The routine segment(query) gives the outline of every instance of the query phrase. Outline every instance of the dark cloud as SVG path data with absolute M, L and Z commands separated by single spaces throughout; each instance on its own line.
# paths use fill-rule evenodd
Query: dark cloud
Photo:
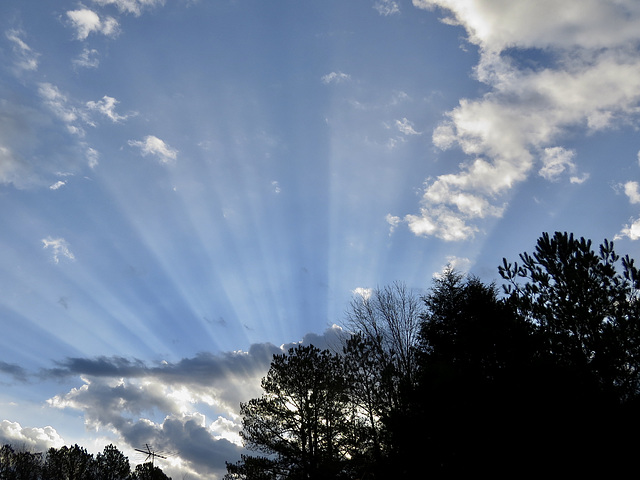
M 10 376 L 16 381 L 25 382 L 27 381 L 27 374 L 26 370 L 22 367 L 18 365 L 4 362 L 0 360 L 0 373 Z
M 49 400 L 49 405 L 56 408 L 77 410 L 83 413 L 87 427 L 95 430 L 106 429 L 115 433 L 131 447 L 136 448 L 149 444 L 160 450 L 173 452 L 202 478 L 213 475 L 223 476 L 226 462 L 235 462 L 245 450 L 235 442 L 241 427 L 239 413 L 239 404 L 261 395 L 260 380 L 266 375 L 274 355 L 283 353 L 300 344 L 327 348 L 340 342 L 342 330 L 334 325 L 322 334 L 308 334 L 300 341 L 278 346 L 268 343 L 253 344 L 246 352 L 201 353 L 174 363 L 163 362 L 150 365 L 139 359 L 119 357 L 69 358 L 56 363 L 56 367 L 40 373 L 45 377 L 62 379 L 81 377 L 84 384 Z

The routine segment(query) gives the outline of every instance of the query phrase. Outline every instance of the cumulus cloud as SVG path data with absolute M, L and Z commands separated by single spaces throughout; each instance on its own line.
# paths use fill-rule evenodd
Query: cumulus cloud
M 76 38 L 79 40 L 84 40 L 92 33 L 99 33 L 108 36 L 114 36 L 118 34 L 119 26 L 117 20 L 109 16 L 102 18 L 96 13 L 89 9 L 84 8 L 77 10 L 67 11 L 66 14 L 72 26 L 76 31 Z
M 38 60 L 39 54 L 33 51 L 22 38 L 25 34 L 21 30 L 15 29 L 10 29 L 5 34 L 7 39 L 13 43 L 13 51 L 16 58 L 16 68 L 21 71 L 35 71 L 38 67 Z
M 620 232 L 615 236 L 614 235 L 614 240 L 618 240 L 625 237 L 629 238 L 631 240 L 636 240 L 640 239 L 640 218 L 633 220 L 628 224 L 624 225 Z
M 639 183 L 635 181 L 629 181 L 624 184 L 624 191 L 625 195 L 629 198 L 629 201 L 633 204 L 640 203 L 640 190 Z
M 49 426 L 42 428 L 23 427 L 18 423 L 4 420 L 0 422 L 0 445 L 9 444 L 31 451 L 42 452 L 47 451 L 50 447 L 59 448 L 66 443 L 53 427 Z
M 161 163 L 166 164 L 176 160 L 178 151 L 168 146 L 164 141 L 153 135 L 150 135 L 145 137 L 142 141 L 137 141 L 131 140 L 127 143 L 131 146 L 139 148 L 143 156 L 151 155 L 156 156 Z
M 120 12 L 132 14 L 136 16 L 139 16 L 145 8 L 149 8 L 161 5 L 164 5 L 164 0 L 93 0 L 93 2 L 101 6 L 112 5 L 116 6 Z
M 46 238 L 41 240 L 43 244 L 43 248 L 52 250 L 53 259 L 55 263 L 59 263 L 61 257 L 64 257 L 70 260 L 75 260 L 75 256 L 70 250 L 68 242 L 63 238 L 54 238 L 50 236 Z
M 325 84 L 336 83 L 341 83 L 347 81 L 351 79 L 350 75 L 339 71 L 337 72 L 332 72 L 321 77 L 321 81 Z
M 478 99 L 461 99 L 458 106 L 447 113 L 443 122 L 433 131 L 432 141 L 441 150 L 457 148 L 466 156 L 457 173 L 442 175 L 426 181 L 419 214 L 406 215 L 403 220 L 416 235 L 439 237 L 444 240 L 465 240 L 477 234 L 481 219 L 501 216 L 507 205 L 504 196 L 520 183 L 526 180 L 539 162 L 538 172 L 545 178 L 555 181 L 564 173 L 569 173 L 571 183 L 583 183 L 589 175 L 576 175 L 575 153 L 558 145 L 558 139 L 568 128 L 581 127 L 588 132 L 608 128 L 637 116 L 640 99 L 640 59 L 632 48 L 640 39 L 640 3 L 629 1 L 608 2 L 597 0 L 555 2 L 548 0 L 537 2 L 512 2 L 504 0 L 412 0 L 418 8 L 439 9 L 445 14 L 443 22 L 464 27 L 469 41 L 479 47 L 480 58 L 474 71 L 476 79 L 489 87 L 489 91 Z M 549 59 L 537 68 L 522 67 L 511 53 L 528 49 L 543 50 Z

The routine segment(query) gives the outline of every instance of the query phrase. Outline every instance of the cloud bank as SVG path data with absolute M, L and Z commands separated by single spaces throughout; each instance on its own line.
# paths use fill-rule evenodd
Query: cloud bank
M 274 354 L 280 354 L 299 344 L 313 344 L 322 349 L 338 345 L 342 334 L 342 328 L 334 326 L 322 334 L 308 334 L 299 342 L 277 346 L 268 343 L 254 344 L 245 352 L 241 351 L 216 354 L 206 352 L 172 363 L 166 361 L 150 365 L 138 359 L 120 357 L 68 358 L 57 363 L 54 367 L 40 372 L 38 377 L 55 380 L 81 378 L 82 385 L 47 400 L 50 408 L 78 410 L 84 415 L 86 427 L 93 431 L 109 432 L 133 448 L 149 443 L 159 450 L 171 451 L 182 472 L 189 472 L 190 477 L 206 479 L 211 475 L 223 476 L 226 470 L 225 462 L 236 462 L 244 451 L 240 439 L 241 419 L 239 415 L 239 404 L 261 395 L 260 381 L 266 375 Z
M 479 232 L 482 220 L 501 216 L 508 205 L 508 194 L 537 168 L 541 176 L 551 181 L 560 181 L 566 176 L 571 183 L 583 183 L 589 175 L 579 173 L 574 153 L 557 144 L 563 133 L 573 126 L 590 132 L 605 129 L 637 118 L 640 99 L 640 60 L 635 50 L 640 40 L 640 4 L 631 0 L 612 2 L 595 0 L 558 2 L 547 0 L 536 2 L 514 2 L 503 0 L 412 0 L 416 7 L 444 12 L 443 22 L 464 28 L 469 42 L 478 47 L 479 61 L 474 70 L 475 78 L 490 88 L 480 99 L 462 99 L 433 132 L 433 145 L 442 150 L 457 148 L 467 157 L 456 172 L 427 180 L 421 199 L 419 213 L 405 215 L 402 219 L 415 235 L 432 236 L 448 241 L 468 240 Z M 524 50 L 539 54 L 541 61 L 536 65 L 520 65 L 517 53 Z M 399 217 L 390 216 L 397 226 Z

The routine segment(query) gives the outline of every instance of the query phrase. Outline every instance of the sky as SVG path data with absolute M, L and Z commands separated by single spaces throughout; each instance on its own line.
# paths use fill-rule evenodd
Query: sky
M 340 333 L 351 296 L 397 281 L 423 293 L 446 264 L 500 284 L 497 266 L 532 250 L 542 232 L 568 231 L 595 241 L 614 240 L 618 253 L 640 258 L 640 3 L 635 0 L 162 0 L 2 0 L 0 10 L 0 441 L 37 450 L 79 443 L 95 454 L 112 442 L 136 464 L 146 459 L 134 450 L 148 444 L 172 455 L 158 465 L 175 478 L 218 479 L 241 454 L 239 404 L 257 396 L 273 355 L 298 344 L 332 345 Z

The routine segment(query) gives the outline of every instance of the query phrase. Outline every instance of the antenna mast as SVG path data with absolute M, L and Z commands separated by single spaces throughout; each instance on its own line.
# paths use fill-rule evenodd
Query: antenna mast
M 154 465 L 154 461 L 156 457 L 164 459 L 168 458 L 167 457 L 159 453 L 152 449 L 152 448 L 149 444 L 145 444 L 146 450 L 138 449 L 133 449 L 136 451 L 147 455 L 146 460 L 145 458 L 145 463 L 151 458 L 152 467 Z

